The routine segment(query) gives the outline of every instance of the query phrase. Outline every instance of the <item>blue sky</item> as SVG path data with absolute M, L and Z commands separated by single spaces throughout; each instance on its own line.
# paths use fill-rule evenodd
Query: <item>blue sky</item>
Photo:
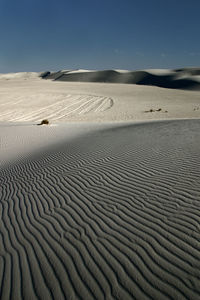
M 200 8 L 200 0 L 90 0 L 0 0 L 0 72 L 35 71 L 84 68 L 93 69 L 109 69 L 118 68 L 131 70 L 149 68 L 176 68 L 188 66 L 200 66 L 200 20 L 199 16 Z

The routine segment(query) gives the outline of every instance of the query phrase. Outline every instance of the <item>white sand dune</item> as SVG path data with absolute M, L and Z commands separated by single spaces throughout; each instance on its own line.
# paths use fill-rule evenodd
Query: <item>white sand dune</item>
M 19 78 L 18 72 L 16 76 L 9 80 L 3 79 L 0 80 L 0 121 L 7 122 L 7 121 L 16 122 L 26 121 L 31 122 L 39 122 L 43 119 L 48 118 L 50 123 L 71 122 L 96 122 L 131 121 L 159 119 L 190 118 L 200 118 L 200 112 L 199 91 L 190 90 L 159 88 L 161 87 L 130 84 L 103 83 L 93 82 L 70 82 L 55 80 L 42 80 L 41 78 L 28 76 L 24 78 Z M 56 76 L 61 76 L 59 72 Z
M 137 299 L 184 299 L 195 300 L 200 299 L 200 162 L 200 101 L 198 87 L 200 74 L 198 68 L 187 68 L 176 70 L 146 70 L 133 72 L 124 70 L 99 71 L 85 70 L 65 70 L 56 72 L 3 74 L 0 77 L 0 299 Z M 47 117 L 51 123 L 47 126 L 38 126 L 39 122 Z M 40 76 L 51 79 L 43 80 Z
M 134 84 L 152 86 L 158 86 L 163 88 L 180 89 L 189 90 L 187 89 L 196 90 L 200 90 L 200 83 L 195 77 L 200 74 L 200 68 L 184 68 L 186 69 L 169 70 L 161 69 L 143 70 L 133 71 L 113 70 L 93 71 L 85 70 L 81 70 L 66 72 L 61 71 L 53 73 L 46 73 L 42 75 L 42 78 L 48 79 L 52 79 L 61 81 L 88 82 L 98 82 L 117 83 Z
M 66 125 L 50 127 L 28 126 L 16 126 L 18 133 L 7 125 L 1 126 L 1 148 L 15 152 L 13 138 L 18 135 L 18 144 L 29 147 L 27 153 L 23 153 L 23 157 L 17 157 L 4 163 L 0 170 L 0 187 L 1 191 L 0 208 L 0 284 L 0 299 L 187 299 L 200 299 L 200 201 L 200 163 L 199 159 L 200 145 L 200 120 L 182 120 L 134 124 L 130 123 L 110 125 L 87 124 L 74 126 L 74 135 L 71 131 L 72 126 Z M 31 136 L 36 135 L 36 130 L 40 131 L 41 148 L 30 150 L 30 144 L 34 146 L 34 138 L 31 142 Z
M 37 77 L 41 75 L 41 73 L 39 72 L 17 72 L 19 73 L 14 73 L 0 74 L 0 80 L 2 79 L 6 80 L 17 79 L 30 79 L 39 78 Z

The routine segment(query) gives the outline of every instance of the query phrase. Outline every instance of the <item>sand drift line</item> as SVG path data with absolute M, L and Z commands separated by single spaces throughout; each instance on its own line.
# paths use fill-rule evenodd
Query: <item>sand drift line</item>
M 8 105 L 1 101 L 0 106 L 1 104 L 0 121 L 38 121 L 44 118 L 48 118 L 52 120 L 60 120 L 64 119 L 67 120 L 68 116 L 83 115 L 87 114 L 92 113 L 98 114 L 109 109 L 113 106 L 114 102 L 112 98 L 103 96 L 74 94 L 38 94 L 34 95 L 21 96 L 20 101 L 18 96 L 13 98 L 13 102 L 9 101 Z M 43 99 L 48 100 L 49 104 L 44 106 L 43 105 Z

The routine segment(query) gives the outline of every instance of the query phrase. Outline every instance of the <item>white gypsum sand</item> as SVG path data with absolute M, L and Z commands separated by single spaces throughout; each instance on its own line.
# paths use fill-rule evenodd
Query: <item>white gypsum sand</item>
M 47 118 L 53 123 L 64 122 L 90 121 L 95 122 L 130 121 L 161 119 L 188 118 L 199 118 L 199 91 L 169 89 L 152 86 L 130 84 L 75 82 L 64 82 L 47 80 L 43 80 L 38 77 L 30 78 L 19 78 L 18 73 L 15 79 L 6 80 L 0 79 L 0 121 L 9 121 L 14 122 L 18 121 L 37 122 Z
M 200 122 L 198 110 L 199 100 L 197 91 L 170 90 L 154 87 L 118 84 L 54 82 L 36 78 L 27 80 L 21 79 L 1 80 L 0 95 L 1 95 L 0 136 L 0 299 L 195 299 L 200 299 L 200 173 Z M 94 97 L 106 97 L 113 99 L 113 105 L 105 110 L 95 109 L 88 111 L 85 101 L 86 95 L 93 95 L 94 104 L 99 101 Z M 73 114 L 67 114 L 68 99 L 71 104 L 80 101 Z M 143 112 L 149 109 L 165 108 L 169 111 L 173 109 L 174 115 L 169 115 L 161 111 Z M 49 125 L 38 126 L 39 121 L 54 113 Z M 165 119 L 170 118 L 192 118 L 185 120 L 176 120 L 148 121 L 148 119 Z M 74 95 L 66 98 L 60 95 Z M 79 99 L 75 98 L 75 94 L 80 95 Z M 84 106 L 85 112 L 79 112 Z

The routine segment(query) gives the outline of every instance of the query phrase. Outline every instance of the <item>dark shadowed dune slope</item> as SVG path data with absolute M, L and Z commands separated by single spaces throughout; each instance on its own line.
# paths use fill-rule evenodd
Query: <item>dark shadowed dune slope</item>
M 67 142 L 28 156 L 12 165 L 0 169 L 0 299 L 158 299 L 185 299 L 196 300 L 200 299 L 200 164 L 199 156 L 200 150 L 200 121 L 194 120 L 188 121 L 168 121 L 145 124 L 117 126 L 83 136 L 76 140 Z
M 41 77 L 44 79 L 46 79 L 59 80 L 59 78 L 63 76 L 63 72 L 61 71 L 57 71 L 59 72 L 51 72 L 53 73 L 49 72 L 46 72 L 42 73 Z
M 183 69 L 179 69 L 171 71 L 167 76 L 162 74 L 156 75 L 148 71 L 140 71 L 120 72 L 113 70 L 96 71 L 84 72 L 79 72 L 61 71 L 49 74 L 47 73 L 42 77 L 46 79 L 50 79 L 62 81 L 85 82 L 99 82 L 116 83 L 135 84 L 156 86 L 164 88 L 179 89 L 191 89 L 200 90 L 200 79 L 197 79 L 196 76 L 200 75 L 200 68 L 187 68 Z
M 186 73 L 184 74 L 195 75 L 200 75 L 200 68 L 181 68 L 183 69 L 178 69 L 174 70 L 175 72 Z

